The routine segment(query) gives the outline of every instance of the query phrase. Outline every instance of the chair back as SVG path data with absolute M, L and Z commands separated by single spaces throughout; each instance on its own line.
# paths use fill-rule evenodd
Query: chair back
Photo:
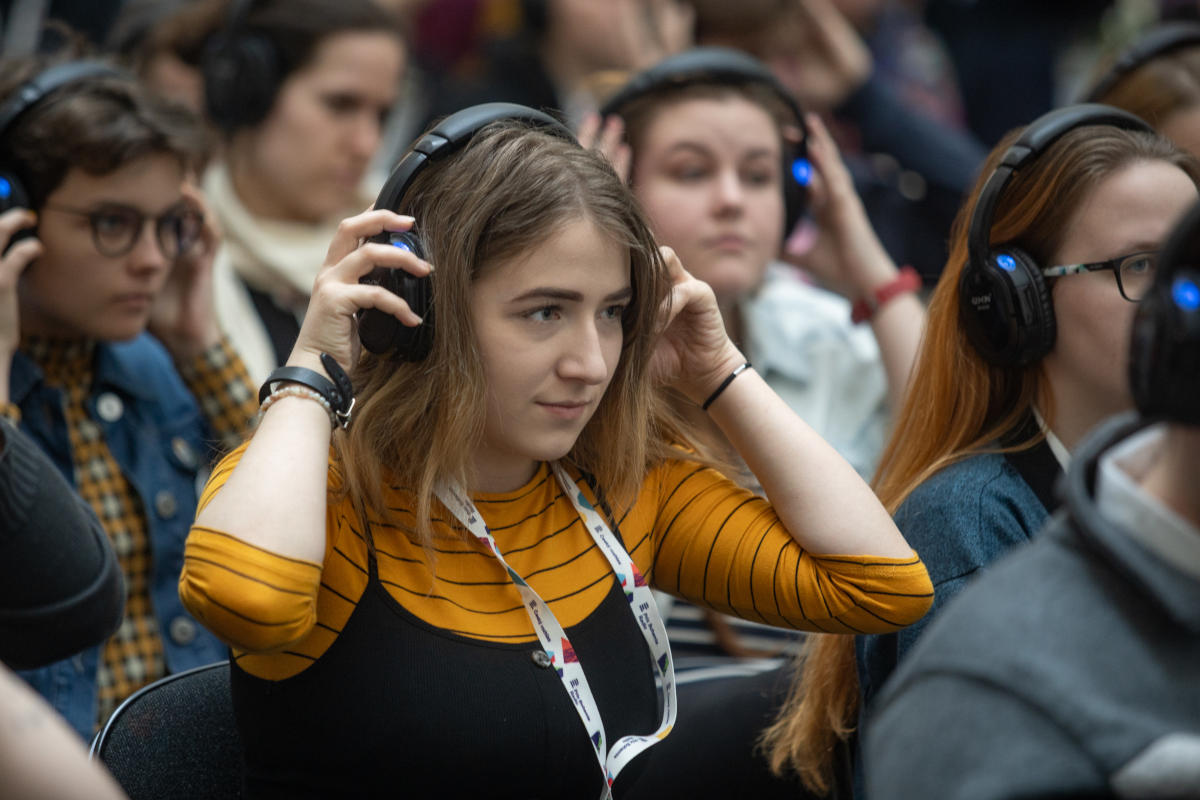
M 201 800 L 241 797 L 244 768 L 242 749 L 230 698 L 229 661 L 221 661 L 164 677 L 133 694 L 118 707 L 92 742 L 90 757 L 103 763 L 132 800 L 178 798 Z

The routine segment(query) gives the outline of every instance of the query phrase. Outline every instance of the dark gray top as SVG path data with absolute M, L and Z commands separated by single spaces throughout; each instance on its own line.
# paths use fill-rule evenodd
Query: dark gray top
M 1041 536 L 982 576 L 955 601 L 928 630 L 878 698 L 866 733 L 865 766 L 870 800 L 921 797 L 955 798 L 1112 797 L 1200 798 L 1200 580 L 1149 550 L 1099 511 L 1094 497 L 1099 456 L 1138 427 L 1128 417 L 1113 421 L 1079 448 L 1065 482 L 1065 506 Z

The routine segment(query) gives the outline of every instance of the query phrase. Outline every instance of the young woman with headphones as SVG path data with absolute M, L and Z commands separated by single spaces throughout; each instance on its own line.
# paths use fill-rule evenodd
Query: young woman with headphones
M 1032 543 L 974 583 L 925 633 L 923 647 L 904 664 L 879 700 L 865 742 L 868 795 L 875 800 L 935 796 L 940 798 L 1059 797 L 1184 797 L 1200 780 L 1200 687 L 1194 677 L 1200 653 L 1200 427 L 1200 249 L 1200 208 L 1197 204 L 1183 219 L 1164 247 L 1155 276 L 1135 315 L 1127 378 L 1138 412 L 1110 419 L 1081 445 L 1063 483 L 1064 509 Z
M 955 224 L 947 267 L 930 300 L 927 327 L 910 386 L 874 485 L 878 496 L 928 564 L 935 587 L 934 614 L 982 568 L 1034 535 L 1058 503 L 1052 487 L 1084 433 L 1108 416 L 1133 405 L 1123 371 L 1136 304 L 1151 286 L 1158 251 L 1172 224 L 1196 201 L 1200 163 L 1155 134 L 1139 118 L 1101 105 L 1081 105 L 1055 111 L 1003 139 L 988 158 L 987 167 Z M 854 731 L 857 716 L 924 628 L 924 621 L 890 636 L 822 637 L 806 660 L 789 704 L 769 735 L 777 766 L 796 768 L 810 786 L 827 788 L 834 779 L 830 753 Z
M 765 65 L 749 55 L 728 48 L 706 47 L 683 51 L 634 76 L 600 110 L 604 119 L 620 118 L 630 152 L 629 182 L 660 241 L 674 248 L 695 275 L 713 288 L 731 338 L 747 351 L 773 388 L 865 477 L 872 472 L 886 434 L 889 411 L 903 395 L 923 321 L 923 308 L 914 291 L 921 285 L 913 269 L 898 270 L 874 234 L 833 141 L 818 118 L 804 113 Z M 799 226 L 815 243 L 802 258 L 811 268 L 807 278 L 777 260 L 784 240 Z
M 929 601 L 926 573 L 857 474 L 779 400 L 726 336 L 711 289 L 691 277 L 670 250 L 660 251 L 627 189 L 602 157 L 583 148 L 553 119 L 525 107 L 494 104 L 459 111 L 418 141 L 397 167 L 372 210 L 344 221 L 332 243 L 290 364 L 265 384 L 262 420 L 254 437 L 215 470 L 190 538 L 181 591 L 187 605 L 234 647 L 233 696 L 246 747 L 249 787 L 262 796 L 383 791 L 525 797 L 605 794 L 624 765 L 671 730 L 675 714 L 673 663 L 649 586 L 730 612 L 796 628 L 892 630 L 919 617 Z M 709 413 L 760 480 L 770 501 L 740 488 L 704 462 L 686 426 L 672 416 L 656 390 L 665 381 Z M 617 786 L 635 788 L 641 758 Z
M 202 52 L 200 68 L 208 117 L 220 135 L 221 148 L 202 178 L 202 186 L 224 236 L 215 267 L 215 290 L 222 329 L 231 337 L 257 382 L 288 357 L 326 247 L 341 218 L 368 206 L 378 185 L 370 186 L 368 167 L 380 144 L 383 121 L 398 98 L 407 53 L 395 17 L 368 0 L 206 0 L 177 13 L 171 25 L 192 39 L 175 43 L 175 50 Z

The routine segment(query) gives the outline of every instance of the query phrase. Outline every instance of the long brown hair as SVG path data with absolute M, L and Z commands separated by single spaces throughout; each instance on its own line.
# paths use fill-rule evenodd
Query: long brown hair
M 939 470 L 978 453 L 1000 450 L 996 442 L 1014 435 L 1035 406 L 1053 424 L 1053 402 L 1040 362 L 1021 368 L 996 367 L 985 361 L 968 341 L 959 317 L 958 282 L 967 260 L 967 228 L 984 183 L 1021 131 L 1008 134 L 992 151 L 969 198 L 953 224 L 949 259 L 929 302 L 926 325 L 909 388 L 882 456 L 873 486 L 882 504 L 893 514 L 915 488 Z M 1015 175 L 997 205 L 990 233 L 991 244 L 1013 243 L 1043 264 L 1059 247 L 1071 215 L 1100 181 L 1137 161 L 1163 161 L 1181 168 L 1200 186 L 1200 162 L 1157 135 L 1102 126 L 1085 126 L 1067 132 Z M 853 636 L 820 635 L 810 638 L 788 698 L 774 724 L 764 732 L 763 742 L 774 770 L 794 769 L 809 789 L 824 793 L 833 787 L 832 759 L 839 739 L 846 739 L 855 728 L 859 699 Z M 1030 448 L 1041 439 L 1040 435 L 1007 449 Z
M 564 461 L 593 476 L 614 506 L 632 501 L 649 466 L 693 442 L 656 393 L 650 373 L 659 309 L 669 296 L 670 281 L 665 264 L 635 200 L 604 158 L 575 144 L 517 122 L 499 122 L 482 130 L 460 151 L 420 173 L 406 192 L 403 212 L 415 216 L 429 262 L 435 264 L 436 332 L 430 357 L 420 363 L 403 363 L 364 352 L 353 374 L 358 399 L 354 426 L 333 441 L 338 461 L 344 471 L 344 490 L 382 518 L 409 529 L 427 547 L 431 542 L 430 518 L 435 485 L 444 480 L 471 486 L 471 452 L 482 436 L 486 407 L 484 370 L 469 311 L 470 284 L 491 267 L 539 244 L 567 223 L 586 218 L 628 251 L 633 295 L 623 319 L 624 336 L 619 364 L 600 404 Z M 402 486 L 415 496 L 415 527 L 394 519 L 384 504 L 385 486 Z

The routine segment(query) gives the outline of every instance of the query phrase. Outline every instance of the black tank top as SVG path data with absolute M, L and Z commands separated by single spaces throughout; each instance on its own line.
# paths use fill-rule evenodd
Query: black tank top
M 555 671 L 547 666 L 539 643 L 505 644 L 470 639 L 435 628 L 406 611 L 381 585 L 372 552 L 367 586 L 345 627 L 328 651 L 302 673 L 281 681 L 263 680 L 232 665 L 231 680 L 235 712 L 246 754 L 246 793 L 251 798 L 378 797 L 598 798 L 603 778 L 588 736 Z M 603 719 L 610 747 L 621 735 L 653 733 L 661 718 L 649 652 L 616 580 L 594 613 L 566 631 L 582 663 Z M 635 782 L 644 757 L 639 757 L 619 775 L 617 786 Z

